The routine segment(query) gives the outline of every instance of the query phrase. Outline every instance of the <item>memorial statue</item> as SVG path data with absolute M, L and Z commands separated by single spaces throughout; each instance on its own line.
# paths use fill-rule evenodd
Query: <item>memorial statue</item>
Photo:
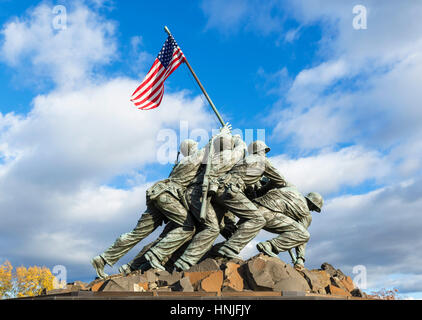
M 248 146 L 249 155 L 235 165 L 231 171 L 225 175 L 221 176 L 219 180 L 220 184 L 213 201 L 230 211 L 240 219 L 237 230 L 231 238 L 225 242 L 218 252 L 221 256 L 229 258 L 239 258 L 238 255 L 243 248 L 255 237 L 264 226 L 266 222 L 263 216 L 255 204 L 246 196 L 247 189 L 252 187 L 265 175 L 269 180 L 267 187 L 284 187 L 286 183 L 285 179 L 271 163 L 265 155 L 271 150 L 263 141 L 255 141 Z
M 118 271 L 125 274 L 144 266 L 164 270 L 170 258 L 178 254 L 173 266 L 180 270 L 186 270 L 198 262 L 211 248 L 220 233 L 227 239 L 216 252 L 223 258 L 237 258 L 240 252 L 262 229 L 279 234 L 277 238 L 257 244 L 258 250 L 272 256 L 288 249 L 297 268 L 303 267 L 305 259 L 305 247 L 309 237 L 307 229 L 311 221 L 310 211 L 320 211 L 323 204 L 323 198 L 317 193 L 310 193 L 305 197 L 296 190 L 270 162 L 266 156 L 270 149 L 263 141 L 255 141 L 247 147 L 241 136 L 232 136 L 229 124 L 224 122 L 221 116 L 167 27 L 164 27 L 168 37 L 150 71 L 141 84 L 134 92 L 131 100 L 139 109 L 147 110 L 159 107 L 164 90 L 164 81 L 180 64 L 185 63 L 201 89 L 222 126 L 220 133 L 214 136 L 204 148 L 198 150 L 196 141 L 184 140 L 179 147 L 184 158 L 176 163 L 168 178 L 154 184 L 146 193 L 146 209 L 131 232 L 122 234 L 106 251 L 90 260 L 99 278 L 107 278 L 104 268 L 106 264 L 112 266 L 132 248 L 165 222 L 164 230 L 157 239 L 147 246 L 129 263 L 120 267 Z M 158 89 L 150 90 L 153 81 Z M 235 226 L 233 215 L 239 219 Z M 292 248 L 296 248 L 296 258 L 292 252 Z M 163 70 L 165 75 L 163 81 L 160 74 Z
M 195 225 L 192 220 L 186 209 L 180 201 L 180 198 L 191 181 L 196 175 L 203 161 L 205 154 L 205 148 L 198 151 L 196 141 L 188 141 L 181 142 L 180 151 L 184 157 L 173 169 L 168 179 L 159 181 L 146 191 L 146 200 L 147 208 L 132 231 L 124 234 L 117 238 L 113 245 L 100 255 L 93 258 L 91 262 L 97 273 L 97 277 L 104 278 L 108 275 L 103 271 L 106 264 L 112 266 L 131 249 L 138 243 L 150 234 L 164 222 L 171 223 L 167 229 L 170 233 L 175 234 L 180 238 L 180 242 L 187 241 L 195 233 Z M 154 267 L 162 268 L 158 262 L 152 259 L 152 263 Z
M 288 183 L 286 187 L 273 189 L 269 191 L 264 195 L 252 201 L 258 206 L 266 221 L 263 229 L 269 232 L 279 234 L 277 237 L 257 244 L 257 249 L 265 254 L 276 257 L 281 252 L 288 251 L 295 248 L 296 252 L 296 257 L 291 253 L 294 265 L 296 269 L 301 270 L 304 266 L 306 244 L 311 236 L 307 230 L 312 221 L 312 217 L 309 211 L 315 211 L 320 212 L 323 205 L 323 199 L 321 195 L 315 192 L 311 192 L 305 197 L 298 191 L 296 187 Z
M 209 184 L 204 186 L 204 178 L 206 175 L 205 170 L 198 176 L 187 190 L 187 197 L 191 211 L 199 223 L 202 231 L 195 235 L 192 241 L 180 258 L 175 263 L 175 267 L 181 270 L 186 270 L 198 262 L 201 258 L 212 246 L 220 231 L 219 223 L 227 210 L 224 206 L 214 203 L 214 193 L 220 188 L 220 177 L 230 171 L 234 165 L 243 159 L 246 154 L 246 145 L 239 136 L 227 136 L 222 140 L 217 140 L 215 151 L 208 159 L 209 172 L 208 176 Z M 204 188 L 208 188 L 208 192 L 206 200 L 203 194 Z M 202 222 L 201 216 L 204 209 L 205 211 L 205 216 Z
M 207 166 L 210 172 L 209 176 L 210 180 L 231 169 L 235 163 L 244 157 L 246 147 L 241 139 L 232 137 L 228 127 L 223 127 L 219 135 L 213 137 L 205 149 L 209 151 L 206 154 L 207 161 L 194 179 L 190 183 L 183 198 L 189 213 L 190 219 L 194 219 L 201 231 L 195 235 L 191 245 L 189 245 L 185 253 L 189 255 L 191 246 L 195 247 L 194 254 L 197 259 L 190 264 L 187 268 L 196 263 L 211 247 L 220 232 L 219 226 L 225 212 L 219 208 L 214 208 L 211 204 L 207 204 L 205 219 L 201 219 L 200 214 L 202 203 L 201 199 L 203 195 L 203 182 L 206 169 Z M 161 240 L 150 248 L 145 254 L 145 258 L 151 262 L 155 260 L 155 263 L 150 264 L 155 267 L 162 266 L 160 263 L 174 253 L 179 247 L 185 243 L 185 239 L 181 239 L 176 232 L 171 231 L 164 236 Z M 175 267 L 180 267 L 176 261 Z M 208 226 L 216 226 L 212 229 Z M 213 147 L 210 149 L 211 143 Z
M 149 267 L 165 270 L 164 265 L 179 248 L 183 248 L 183 252 L 173 264 L 179 270 L 186 270 L 195 264 L 209 251 L 220 232 L 225 232 L 226 240 L 217 252 L 219 256 L 227 258 L 239 258 L 238 254 L 262 229 L 279 235 L 272 240 L 261 242 L 257 245 L 258 250 L 270 256 L 276 256 L 283 251 L 296 249 L 295 267 L 299 269 L 303 267 L 305 259 L 305 248 L 309 238 L 308 228 L 312 219 L 310 211 L 321 211 L 324 199 L 317 193 L 310 193 L 305 197 L 279 173 L 265 156 L 271 150 L 263 141 L 256 141 L 250 144 L 246 156 L 246 145 L 239 136 L 231 136 L 229 128 L 223 127 L 217 135 L 201 150 L 197 150 L 197 143 L 192 140 L 186 140 L 181 143 L 180 150 L 184 158 L 175 165 L 168 179 L 159 181 L 146 191 L 147 208 L 132 231 L 122 235 L 102 254 L 93 258 L 91 262 L 100 278 L 108 277 L 103 270 L 106 264 L 112 266 L 133 247 L 165 222 L 167 226 L 155 242 L 149 245 L 128 264 L 122 266 L 119 271 L 126 274 L 139 268 L 137 261 L 147 262 Z M 229 228 L 222 227 L 222 221 L 233 214 L 239 218 L 235 228 L 233 218 L 229 219 Z M 206 197 L 204 199 L 204 182 L 206 176 L 208 181 Z M 205 218 L 201 216 L 205 207 Z

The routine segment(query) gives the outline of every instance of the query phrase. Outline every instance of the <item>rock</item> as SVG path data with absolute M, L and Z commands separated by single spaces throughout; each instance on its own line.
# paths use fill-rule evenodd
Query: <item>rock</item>
M 138 284 L 134 284 L 134 286 L 133 291 L 136 292 L 144 292 L 148 290 L 145 290 L 143 286 Z
M 171 275 L 169 272 L 164 270 L 159 270 L 161 271 L 156 271 L 155 274 L 159 277 L 163 277 Z
M 220 270 L 220 264 L 215 260 L 211 258 L 208 258 L 197 264 L 193 266 L 188 270 L 185 272 L 197 272 L 212 271 L 216 271 Z
M 325 293 L 325 288 L 331 283 L 330 280 L 330 276 L 324 271 L 320 271 L 314 272 L 307 269 L 302 269 L 304 270 L 298 271 L 304 278 L 308 283 L 309 286 L 311 290 L 311 292 L 318 293 Z
M 340 288 L 337 287 L 332 285 L 328 285 L 326 289 L 327 294 L 343 296 L 351 296 L 351 295 L 347 290 Z
M 322 293 L 325 294 L 325 288 L 332 283 L 331 282 L 330 276 L 326 271 L 322 270 L 311 270 L 309 271 L 316 279 L 317 277 L 317 283 L 313 282 L 312 284 L 312 288 L 314 292 Z
M 75 281 L 75 282 L 67 284 L 67 286 L 71 286 L 76 289 L 77 288 L 79 290 L 89 290 L 89 284 L 81 281 Z
M 183 292 L 193 292 L 194 290 L 194 289 L 189 278 L 190 277 L 185 277 L 181 279 L 180 279 L 179 283 L 181 288 Z
M 133 291 L 134 289 L 134 284 L 137 284 L 141 282 L 142 278 L 140 275 L 131 275 L 133 276 L 120 277 L 116 277 L 111 279 L 107 281 L 102 291 Z
M 247 281 L 251 289 L 257 291 L 310 291 L 310 288 L 306 280 L 295 269 L 278 258 L 270 257 L 260 254 L 250 260 L 247 264 Z
M 354 289 L 350 292 L 353 297 L 365 297 L 365 295 L 359 288 L 355 288 L 357 289 Z
M 200 291 L 211 292 L 221 292 L 221 288 L 223 283 L 223 271 L 219 270 L 212 273 L 207 277 L 202 280 L 200 284 Z
M 321 265 L 321 270 L 323 270 L 327 272 L 331 277 L 336 275 L 336 269 L 330 264 L 326 262 Z
M 346 276 L 341 280 L 340 280 L 343 286 L 348 292 L 352 292 L 355 288 L 355 286 L 351 278 L 352 277 Z
M 244 287 L 244 281 L 239 271 L 240 266 L 241 265 L 230 262 L 228 262 L 224 271 L 223 291 L 243 291 Z
M 72 292 L 72 290 L 68 289 L 51 289 L 53 290 L 48 290 L 43 293 L 43 295 L 53 295 L 67 293 Z
M 102 291 L 106 292 L 115 291 L 129 291 L 128 288 L 127 289 L 125 285 L 122 286 L 120 281 L 116 281 L 113 279 L 109 279 L 111 280 L 107 280 L 104 287 L 103 287 Z
M 158 279 L 157 281 L 159 286 L 171 286 L 177 282 L 182 278 L 182 274 L 178 272 L 174 272 L 171 274 L 167 272 L 167 275 L 163 274 L 158 275 Z
M 146 278 L 147 282 L 152 283 L 156 282 L 158 279 L 158 278 L 154 270 L 152 269 L 145 271 L 142 275 Z
M 229 260 L 228 263 L 232 263 L 237 264 L 241 266 L 246 263 L 245 262 L 245 261 L 241 259 L 233 258 Z
M 336 270 L 337 274 L 336 272 L 337 278 L 338 276 L 341 280 L 347 276 L 339 269 Z
M 98 281 L 100 282 L 95 282 L 91 287 L 91 291 L 95 292 L 100 291 L 102 291 L 103 287 L 105 283 L 105 281 Z
M 216 271 L 204 271 L 202 272 L 184 272 L 184 277 L 186 277 L 190 279 L 191 284 L 194 288 L 195 289 L 197 288 L 201 280 L 207 277 L 212 273 Z
M 342 280 L 336 276 L 332 276 L 330 279 L 331 281 L 331 285 L 333 285 L 346 291 L 349 291 L 344 285 Z
M 134 291 L 137 292 L 141 292 L 148 291 L 149 289 L 149 283 L 147 282 L 139 282 L 141 283 L 134 284 Z
M 324 270 L 332 277 L 336 276 L 337 277 L 340 279 L 343 279 L 345 276 L 341 270 L 340 269 L 336 269 L 330 264 L 326 262 L 321 265 L 321 269 Z
M 72 292 L 81 291 L 86 291 L 90 290 L 91 284 L 88 284 L 84 282 L 78 281 L 74 281 L 76 282 L 68 283 L 65 286 L 65 287 L 55 289 L 47 291 L 46 290 L 46 294 L 55 294 Z

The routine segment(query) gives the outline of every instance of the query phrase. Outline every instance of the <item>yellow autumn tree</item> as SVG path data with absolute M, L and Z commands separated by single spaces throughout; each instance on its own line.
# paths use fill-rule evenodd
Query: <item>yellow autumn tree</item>
M 11 291 L 12 291 L 13 287 L 12 272 L 13 268 L 9 261 L 6 261 L 4 264 L 0 265 L 0 299 L 9 297 Z
M 32 296 L 36 296 L 41 294 L 44 289 L 49 290 L 53 290 L 53 283 L 54 277 L 49 269 L 45 267 L 41 267 L 35 266 L 27 268 L 22 266 L 16 268 L 16 293 L 17 297 Z
M 32 266 L 27 268 L 23 266 L 17 267 L 15 272 L 13 272 L 13 268 L 9 261 L 7 261 L 2 265 L 0 267 L 0 298 L 7 298 L 31 296 L 36 296 L 41 294 L 44 289 L 49 290 L 53 290 L 54 277 L 49 269 L 45 267 Z

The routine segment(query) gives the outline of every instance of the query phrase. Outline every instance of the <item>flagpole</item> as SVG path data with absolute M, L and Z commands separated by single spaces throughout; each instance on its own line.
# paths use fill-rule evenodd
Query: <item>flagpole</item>
M 216 115 L 222 126 L 225 126 L 225 124 L 220 114 L 209 96 L 206 91 L 202 84 L 189 63 L 186 58 L 184 59 L 187 66 L 195 79 L 202 91 L 212 108 Z M 169 29 L 165 25 L 164 29 L 166 33 L 170 36 L 172 36 L 172 35 Z

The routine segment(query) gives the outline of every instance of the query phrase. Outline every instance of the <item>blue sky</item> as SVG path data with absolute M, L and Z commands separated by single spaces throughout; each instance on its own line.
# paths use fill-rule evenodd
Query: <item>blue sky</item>
M 422 97 L 419 87 L 422 71 L 422 5 L 412 1 L 384 1 L 382 5 L 374 1 L 234 1 L 165 2 L 139 1 L 0 1 L 0 219 L 0 261 L 8 259 L 15 265 L 65 265 L 70 280 L 90 280 L 94 275 L 89 259 L 108 247 L 119 234 L 131 230 L 145 207 L 145 190 L 151 183 L 168 175 L 174 154 L 164 162 L 159 159 L 163 144 L 162 136 L 171 131 L 180 139 L 180 122 L 188 123 L 188 134 L 209 133 L 219 125 L 186 67 L 182 65 L 166 82 L 166 92 L 161 107 L 150 111 L 135 110 L 128 99 L 152 64 L 166 37 L 162 26 L 168 26 L 224 118 L 240 131 L 264 129 L 266 142 L 271 146 L 271 160 L 302 192 L 319 191 L 326 200 L 325 210 L 312 221 L 307 263 L 309 268 L 317 268 L 326 260 L 351 275 L 354 266 L 363 265 L 367 268 L 368 289 L 397 287 L 404 297 L 422 298 L 421 236 L 422 219 L 417 215 L 422 199 L 421 161 L 422 137 L 420 104 Z M 354 5 L 364 5 L 367 11 L 367 29 L 353 29 Z M 66 9 L 66 30 L 53 29 L 53 7 L 63 5 Z M 272 236 L 263 232 L 241 253 L 245 258 L 254 255 L 256 242 Z M 120 261 L 124 264 L 145 244 L 157 235 L 158 230 Z

